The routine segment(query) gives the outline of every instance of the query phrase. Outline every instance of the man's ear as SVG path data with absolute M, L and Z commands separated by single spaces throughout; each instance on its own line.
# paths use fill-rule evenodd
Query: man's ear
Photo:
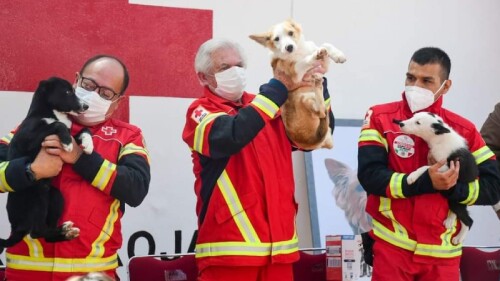
M 452 80 L 448 80 L 450 79 L 446 80 L 445 84 L 444 84 L 443 88 L 442 92 L 443 91 L 442 95 L 445 95 L 451 87 L 452 85 Z
M 209 83 L 205 74 L 201 72 L 197 72 L 197 76 L 201 86 L 204 86 L 209 84 Z
M 269 32 L 265 32 L 267 33 L 255 34 L 249 36 L 249 37 L 257 42 L 262 45 L 266 47 L 267 46 L 267 42 L 271 40 L 271 33 Z
M 434 129 L 435 134 L 438 135 L 446 133 L 450 133 L 450 130 L 447 128 L 441 123 L 434 123 L 430 126 Z

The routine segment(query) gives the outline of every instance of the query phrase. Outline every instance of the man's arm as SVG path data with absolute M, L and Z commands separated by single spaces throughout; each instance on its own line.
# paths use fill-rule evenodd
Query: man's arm
M 188 109 L 187 116 L 187 122 L 183 134 L 184 141 L 195 151 L 205 156 L 215 159 L 221 159 L 236 153 L 249 143 L 260 131 L 265 125 L 268 122 L 276 117 L 280 106 L 285 102 L 288 94 L 287 88 L 279 81 L 275 79 L 271 79 L 269 83 L 265 84 L 260 87 L 260 94 L 256 95 L 253 101 L 248 105 L 242 108 L 234 115 L 230 115 L 224 112 L 217 111 L 210 108 L 203 108 L 207 111 L 205 116 L 200 120 L 195 120 L 191 117 L 194 111 L 197 110 L 199 105 L 195 103 Z
M 499 165 L 500 167 L 500 102 L 495 105 L 494 111 L 490 113 L 486 120 L 482 126 L 480 132 L 486 144 L 493 152 L 496 156 Z
M 365 190 L 369 194 L 391 198 L 405 198 L 417 195 L 436 192 L 434 189 L 428 172 L 423 173 L 411 186 L 407 182 L 407 174 L 394 171 L 389 169 L 388 156 L 388 145 L 382 130 L 378 128 L 372 117 L 372 109 L 370 109 L 366 115 L 363 127 L 358 142 L 358 179 Z
M 121 149 L 116 164 L 104 158 L 95 151 L 90 154 L 82 154 L 79 158 L 73 165 L 73 169 L 96 188 L 109 195 L 133 207 L 140 205 L 144 199 L 148 192 L 150 180 L 150 168 L 148 152 L 144 144 L 142 135 L 139 130 Z
M 59 157 L 50 155 L 42 148 L 39 153 L 31 163 L 28 157 L 21 157 L 8 161 L 8 153 L 10 141 L 11 141 L 15 131 L 13 131 L 0 139 L 0 193 L 20 191 L 26 188 L 33 186 L 35 180 L 56 176 L 62 168 L 63 163 Z M 34 174 L 35 178 L 31 179 L 27 173 L 28 165 L 30 163 L 30 168 Z

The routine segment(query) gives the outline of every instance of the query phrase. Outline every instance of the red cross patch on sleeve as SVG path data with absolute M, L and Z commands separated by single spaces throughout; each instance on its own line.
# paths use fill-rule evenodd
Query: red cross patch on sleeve
M 198 123 L 200 123 L 204 117 L 206 117 L 210 112 L 206 110 L 203 106 L 199 105 L 192 113 L 191 118 Z

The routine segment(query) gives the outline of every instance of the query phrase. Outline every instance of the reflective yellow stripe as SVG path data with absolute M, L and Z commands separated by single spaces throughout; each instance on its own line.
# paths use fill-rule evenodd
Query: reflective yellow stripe
M 372 221 L 373 225 L 373 230 L 375 235 L 383 240 L 388 242 L 389 243 L 410 251 L 414 251 L 416 247 L 416 241 L 409 239 L 409 238 L 397 235 L 377 221 L 373 219 Z
M 391 199 L 384 197 L 380 197 L 380 202 L 379 211 L 387 218 L 391 220 L 393 227 L 398 235 L 402 237 L 402 239 L 409 239 L 407 230 L 397 221 L 392 211 L 391 206 Z
M 375 235 L 381 239 L 391 244 L 407 250 L 412 251 L 419 255 L 426 256 L 444 258 L 458 257 L 461 253 L 461 245 L 456 246 L 451 243 L 451 239 L 456 231 L 456 221 L 453 227 L 449 230 L 445 228 L 445 230 L 440 236 L 441 240 L 441 244 L 437 245 L 418 243 L 414 240 L 410 239 L 405 228 L 395 220 L 394 216 L 390 209 L 390 199 L 381 196 L 381 202 L 378 210 L 386 217 L 391 219 L 395 231 L 391 230 L 375 219 L 372 219 L 373 229 Z
M 114 231 L 114 225 L 118 218 L 119 214 L 118 210 L 120 205 L 120 201 L 115 199 L 113 203 L 112 203 L 110 207 L 110 211 L 107 217 L 100 234 L 97 239 L 93 243 L 91 252 L 88 256 L 89 258 L 96 257 L 103 257 L 105 250 L 104 244 L 109 240 L 112 235 Z
M 202 119 L 202 120 L 197 126 L 195 131 L 193 149 L 198 152 L 202 154 L 203 144 L 203 140 L 206 127 L 209 123 L 217 117 L 223 115 L 227 114 L 222 112 L 221 113 L 217 113 L 209 114 Z
M 461 245 L 455 246 L 432 245 L 424 244 L 417 244 L 417 246 L 415 250 L 415 254 L 426 256 L 429 256 L 441 258 L 449 258 L 458 257 L 461 255 L 462 247 Z
M 395 172 L 395 173 L 392 174 L 389 187 L 390 187 L 391 196 L 394 198 L 405 198 L 405 197 L 402 190 L 403 182 L 402 182 L 405 175 L 405 174 Z
M 266 97 L 262 95 L 256 95 L 252 103 L 254 105 L 267 115 L 269 118 L 273 118 L 276 114 L 278 112 L 279 108 L 275 103 Z
M 468 196 L 466 199 L 460 202 L 461 204 L 472 205 L 474 204 L 478 197 L 479 193 L 479 180 L 477 179 L 467 184 L 469 188 Z
M 442 241 L 442 245 L 445 246 L 452 246 L 451 240 L 453 235 L 456 231 L 457 220 L 455 220 L 451 229 L 445 229 L 445 231 L 440 237 Z M 450 209 L 448 212 L 448 218 L 451 213 Z
M 238 227 L 245 241 L 254 243 L 261 242 L 245 211 L 241 203 L 237 193 L 225 169 L 218 180 L 217 183 L 234 220 Z
M 472 153 L 475 158 L 476 164 L 480 165 L 479 164 L 487 160 L 493 156 L 494 156 L 494 153 L 486 146 L 484 146 L 479 149 L 473 152 Z
M 136 154 L 134 153 L 145 155 L 149 164 L 150 160 L 149 153 L 147 149 L 143 147 L 137 145 L 133 143 L 130 143 L 126 145 L 120 150 L 120 153 L 118 159 L 120 159 L 124 156 L 130 154 Z
M 7 267 L 12 269 L 41 271 L 50 272 L 85 272 L 104 271 L 113 269 L 118 266 L 117 254 L 104 258 L 51 258 L 35 257 L 23 256 L 6 253 Z
M 240 256 L 267 256 L 271 255 L 273 256 L 281 254 L 289 254 L 298 251 L 298 240 L 296 236 L 290 240 L 272 243 L 260 243 L 238 242 L 228 242 L 206 243 L 196 245 L 196 258 L 206 257 L 227 256 L 237 255 Z
M 11 141 L 13 137 L 13 133 L 10 133 L 6 135 L 1 138 L 0 141 L 2 141 L 6 143 L 7 144 L 9 144 Z
M 96 176 L 92 182 L 91 184 L 96 187 L 103 191 L 109 182 L 110 179 L 116 169 L 116 165 L 112 163 L 105 159 L 102 164 Z
M 331 106 L 330 100 L 331 100 L 330 96 L 328 99 L 324 101 L 325 106 L 327 111 L 329 111 Z
M 385 147 L 386 150 L 388 150 L 388 147 L 386 139 L 382 137 L 382 136 L 377 130 L 371 129 L 366 129 L 361 131 L 360 136 L 358 140 L 358 142 L 377 142 L 381 144 Z
M 12 192 L 14 191 L 7 182 L 6 179 L 5 175 L 7 167 L 8 167 L 9 163 L 10 162 L 6 161 L 4 162 L 0 162 L 0 193 L 8 192 Z
M 38 239 L 34 239 L 29 235 L 28 235 L 23 238 L 23 239 L 26 244 L 27 244 L 29 251 L 29 255 L 32 257 L 44 257 L 43 250 L 43 248 L 39 240 Z

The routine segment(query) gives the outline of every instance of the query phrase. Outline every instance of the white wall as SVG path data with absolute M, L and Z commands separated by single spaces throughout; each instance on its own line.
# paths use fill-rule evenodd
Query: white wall
M 292 16 L 302 24 L 307 39 L 320 43 L 327 42 L 335 45 L 346 53 L 348 60 L 344 65 L 332 65 L 328 77 L 333 109 L 337 118 L 361 119 L 370 105 L 399 99 L 404 86 L 405 73 L 410 56 L 417 49 L 424 46 L 435 46 L 443 48 L 451 57 L 453 87 L 445 98 L 445 106 L 473 121 L 479 127 L 496 102 L 500 100 L 497 84 L 500 69 L 500 1 L 494 0 L 404 0 L 366 0 L 336 1 L 278 0 L 273 1 L 257 0 L 207 1 L 178 0 L 132 0 L 131 3 L 210 9 L 214 12 L 214 37 L 226 37 L 235 39 L 243 45 L 248 55 L 248 91 L 258 91 L 258 86 L 272 77 L 267 50 L 249 39 L 248 35 L 265 31 L 273 24 Z M 172 206 L 181 206 L 184 210 L 165 214 L 165 222 L 158 225 L 163 229 L 187 229 L 194 223 L 194 200 L 189 153 L 180 140 L 180 130 L 184 122 L 184 114 L 189 100 L 169 99 L 153 103 L 158 106 L 164 105 L 167 110 L 152 111 L 151 98 L 133 98 L 131 102 L 131 121 L 144 128 L 147 141 L 153 150 L 153 173 L 152 192 L 147 200 L 159 209 L 151 208 L 151 213 Z M 475 224 L 466 243 L 473 244 L 500 244 L 500 226 L 491 209 L 474 207 L 472 213 Z M 26 113 L 30 95 L 0 92 L 0 135 L 6 133 L 21 121 Z M 294 159 L 297 187 L 297 196 L 300 206 L 298 221 L 301 248 L 311 246 L 311 239 L 303 156 L 300 152 L 295 154 Z M 162 122 L 156 125 L 172 128 L 168 133 L 158 131 L 148 118 L 139 118 L 134 114 L 145 115 L 156 113 L 162 115 Z M 160 242 L 159 250 L 172 252 L 173 234 L 160 237 L 170 243 Z M 166 147 L 176 152 L 163 163 L 156 162 L 155 158 L 162 158 Z M 125 217 L 141 218 L 141 209 L 129 210 Z M 6 216 L 3 206 L 0 210 L 0 223 L 5 226 Z M 8 229 L 1 227 L 0 234 L 3 238 L 8 234 Z M 184 237 L 183 250 L 187 247 L 189 237 Z M 0 196 L 0 204 L 5 201 L 6 196 Z M 183 186 L 181 195 L 176 186 Z M 165 172 L 175 168 L 176 173 Z

